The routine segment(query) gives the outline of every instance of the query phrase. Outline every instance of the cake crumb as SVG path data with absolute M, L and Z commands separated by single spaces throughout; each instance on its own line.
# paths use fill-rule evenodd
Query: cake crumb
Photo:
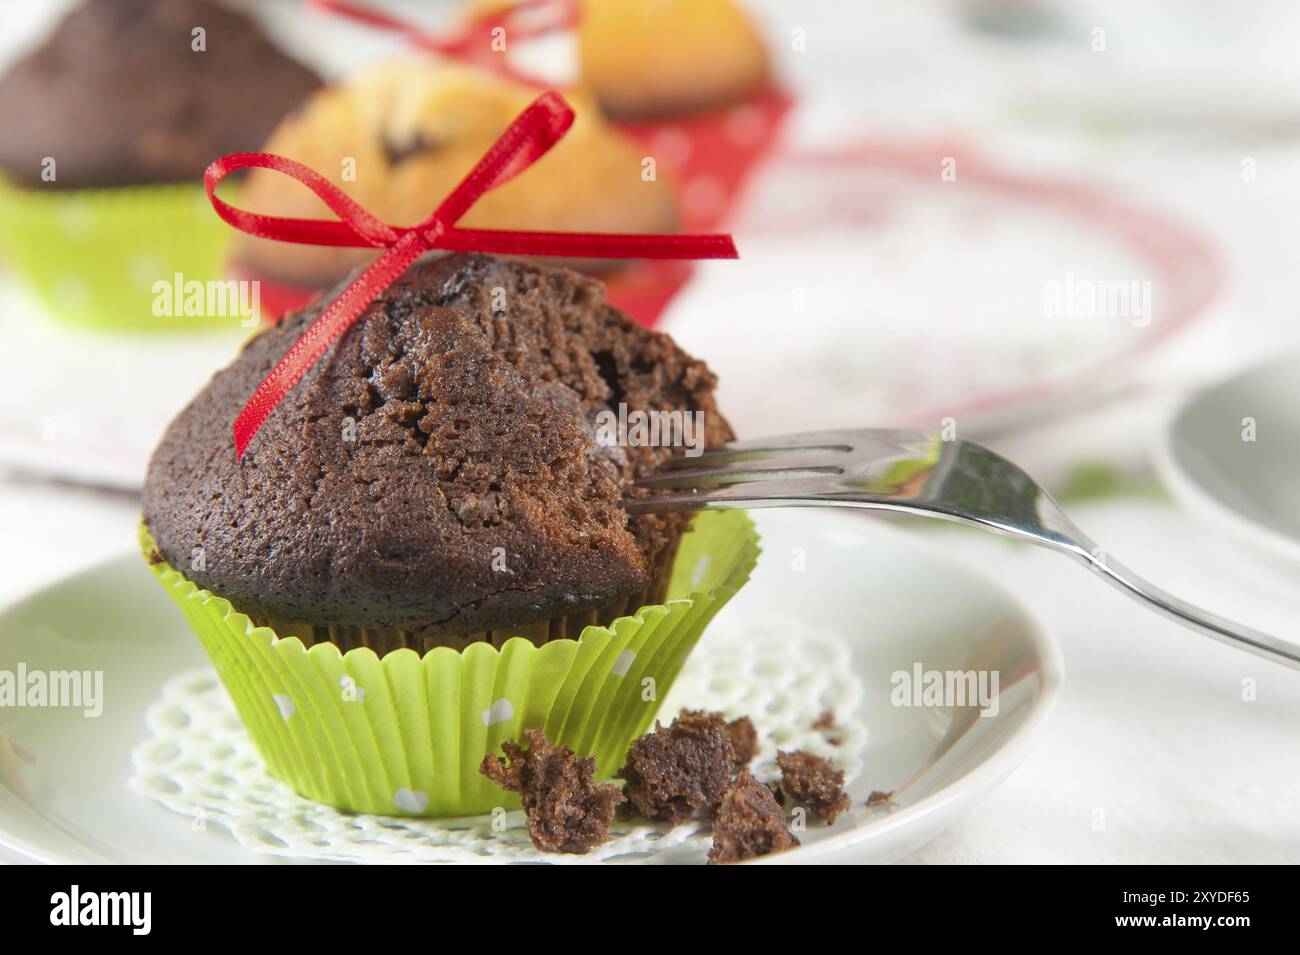
M 708 864 L 727 864 L 779 852 L 800 845 L 799 840 L 790 831 L 782 811 L 770 789 L 755 779 L 747 769 L 741 769 L 734 782 L 726 789 L 716 814 L 712 846 L 708 856 Z
M 757 732 L 751 720 L 746 716 L 742 716 L 726 723 L 726 731 L 735 751 L 737 766 L 742 767 L 747 766 L 753 759 L 757 751 L 758 745 Z
M 593 757 L 579 758 L 568 746 L 553 746 L 540 729 L 525 729 L 524 734 L 530 742 L 527 751 L 512 741 L 501 744 L 508 763 L 495 754 L 485 755 L 479 771 L 503 789 L 521 794 L 528 830 L 534 846 L 543 851 L 582 854 L 606 841 L 615 806 L 624 799 L 615 785 L 594 783 L 595 761 Z
M 696 810 L 718 805 L 737 767 L 736 751 L 730 739 L 726 721 L 720 714 L 685 710 L 666 727 L 656 720 L 655 729 L 634 741 L 629 748 L 626 764 L 616 776 L 626 781 L 622 792 L 637 812 L 648 819 L 664 820 L 676 826 L 691 817 Z
M 829 824 L 833 824 L 837 816 L 851 807 L 851 799 L 843 792 L 844 772 L 834 767 L 829 759 L 800 750 L 791 752 L 779 752 L 776 761 L 782 773 L 781 787 L 794 803 L 805 807 Z
M 886 804 L 892 801 L 893 791 L 874 790 L 869 795 L 864 805 L 871 806 Z
M 821 733 L 829 744 L 837 747 L 842 744 L 843 739 L 836 721 L 836 715 L 833 709 L 828 708 L 822 712 L 810 726 L 812 730 Z
M 726 721 L 725 715 L 719 712 L 696 710 L 684 710 L 678 717 L 693 720 L 709 720 L 720 719 L 725 722 L 725 731 L 735 751 L 736 757 L 736 768 L 748 765 L 756 755 L 758 748 L 758 738 L 756 728 L 748 716 L 740 716 L 733 720 Z

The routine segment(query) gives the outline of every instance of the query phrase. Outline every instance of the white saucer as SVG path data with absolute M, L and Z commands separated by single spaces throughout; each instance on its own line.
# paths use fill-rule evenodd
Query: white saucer
M 813 631 L 836 634 L 848 648 L 851 673 L 861 686 L 861 701 L 852 717 L 866 727 L 859 752 L 845 757 L 862 763 L 849 789 L 855 809 L 833 827 L 809 825 L 800 849 L 769 858 L 775 863 L 892 861 L 937 836 L 1007 775 L 1027 753 L 1061 683 L 1062 669 L 1058 646 L 1028 608 L 999 585 L 946 555 L 926 540 L 858 515 L 802 510 L 756 514 L 765 552 L 751 582 L 717 619 L 718 635 L 786 617 Z M 275 857 L 246 850 L 217 825 L 199 826 L 128 789 L 132 750 L 146 735 L 144 714 L 173 675 L 205 663 L 201 648 L 136 554 L 129 554 L 52 586 L 0 613 L 0 670 L 103 670 L 105 706 L 100 717 L 86 717 L 80 709 L 32 708 L 4 709 L 0 753 L 0 846 L 41 861 L 270 862 Z M 893 674 L 910 673 L 918 663 L 925 670 L 982 670 L 998 674 L 997 714 L 981 717 L 978 709 L 893 705 Z M 869 809 L 863 805 L 872 790 L 896 790 L 893 805 Z M 789 654 L 800 654 L 798 631 L 792 631 Z
M 1179 409 L 1167 427 L 1157 453 L 1157 467 L 1164 481 L 1183 503 L 1251 547 L 1300 562 L 1300 506 L 1296 503 L 1300 487 L 1300 418 L 1296 412 L 1300 398 L 1300 356 L 1295 355 L 1249 370 L 1204 391 Z

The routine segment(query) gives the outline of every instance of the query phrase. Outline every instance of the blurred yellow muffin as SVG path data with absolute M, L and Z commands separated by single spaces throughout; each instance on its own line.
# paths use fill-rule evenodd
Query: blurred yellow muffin
M 660 117 L 728 105 L 758 92 L 767 83 L 769 67 L 767 48 L 744 10 L 733 0 L 577 0 L 583 17 L 578 27 L 579 62 L 583 84 L 592 90 L 606 114 L 625 119 Z M 471 14 L 486 14 L 512 6 L 515 0 L 472 0 Z
M 321 173 L 381 220 L 396 225 L 410 225 L 428 215 L 513 120 L 538 95 L 536 90 L 440 59 L 422 56 L 374 67 L 341 84 L 320 90 L 275 129 L 263 150 L 302 162 Z M 656 181 L 643 180 L 641 151 L 603 121 L 597 109 L 580 93 L 566 94 L 578 117 L 566 137 L 524 173 L 482 197 L 458 224 L 464 227 L 564 231 L 671 232 L 678 226 L 677 206 L 670 183 L 660 175 Z M 317 287 L 328 285 L 378 254 L 373 250 L 293 245 L 241 235 L 233 254 L 238 263 L 274 279 Z M 254 169 L 240 191 L 239 205 L 253 212 L 279 216 L 332 219 L 333 215 L 311 191 L 278 173 Z

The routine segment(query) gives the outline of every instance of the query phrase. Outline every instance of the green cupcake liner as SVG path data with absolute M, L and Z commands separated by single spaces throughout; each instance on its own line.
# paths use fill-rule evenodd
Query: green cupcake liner
M 20 187 L 0 177 L 0 250 L 5 266 L 23 281 L 52 314 L 67 321 L 104 330 L 157 331 L 237 325 L 242 318 L 232 307 L 223 315 L 184 315 L 182 307 L 172 306 L 170 314 L 155 314 L 159 298 L 154 285 L 160 281 L 175 285 L 175 277 L 203 283 L 224 280 L 223 265 L 231 231 L 215 214 L 200 183 L 103 189 L 61 190 Z M 203 311 L 207 310 L 206 288 Z
M 497 648 L 484 642 L 459 651 L 438 647 L 422 655 L 405 648 L 380 657 L 364 646 L 345 653 L 329 642 L 306 648 L 297 637 L 280 638 L 269 628 L 256 626 L 226 600 L 200 588 L 157 556 L 154 541 L 142 524 L 138 538 L 153 572 L 181 609 L 202 642 L 270 772 L 305 797 L 344 810 L 387 815 L 455 816 L 518 808 L 518 795 L 502 791 L 478 772 L 484 755 L 500 752 L 503 741 L 521 741 L 523 728 L 541 727 L 550 740 L 596 758 L 598 775 L 605 779 L 622 767 L 629 743 L 645 732 L 709 621 L 749 578 L 759 552 L 756 531 L 743 511 L 701 512 L 681 542 L 665 604 L 647 606 L 607 627 L 587 627 L 577 640 L 563 639 L 537 645 L 516 636 Z

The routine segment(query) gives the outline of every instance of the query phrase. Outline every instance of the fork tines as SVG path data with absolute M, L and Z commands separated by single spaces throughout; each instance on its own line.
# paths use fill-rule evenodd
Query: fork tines
M 694 486 L 712 486 L 777 478 L 797 478 L 844 474 L 842 457 L 853 450 L 853 445 L 835 440 L 835 434 L 820 435 L 812 434 L 792 437 L 788 439 L 739 441 L 706 451 L 694 457 L 675 455 L 663 464 L 658 472 L 638 479 L 636 483 L 642 487 L 658 489 L 688 488 Z

